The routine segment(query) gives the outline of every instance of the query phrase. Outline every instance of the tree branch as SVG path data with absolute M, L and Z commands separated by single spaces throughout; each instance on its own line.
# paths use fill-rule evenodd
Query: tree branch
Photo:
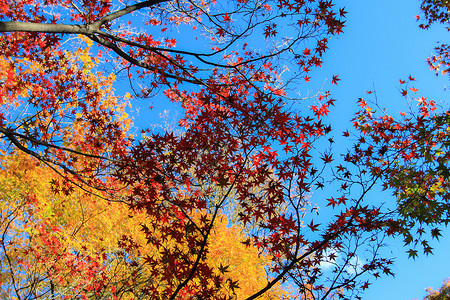
M 89 25 L 77 25 L 57 24 L 35 23 L 28 22 L 10 21 L 0 21 L 0 32 L 30 32 L 53 33 L 57 33 L 80 34 L 89 35 L 94 33 L 94 27 Z
M 96 28 L 99 28 L 104 24 L 113 20 L 121 17 L 125 15 L 143 8 L 152 6 L 161 3 L 170 1 L 172 0 L 148 0 L 129 6 L 125 7 L 125 8 L 112 13 L 99 20 L 96 21 L 90 24 Z

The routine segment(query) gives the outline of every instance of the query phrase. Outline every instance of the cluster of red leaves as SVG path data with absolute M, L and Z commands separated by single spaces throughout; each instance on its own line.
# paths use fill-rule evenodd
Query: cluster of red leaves
M 295 243 L 295 235 L 299 229 L 299 219 L 293 219 L 292 215 L 280 212 L 278 208 L 287 202 L 284 183 L 294 180 L 304 192 L 309 190 L 306 180 L 310 172 L 311 163 L 308 154 L 312 141 L 324 134 L 324 124 L 309 117 L 303 117 L 285 110 L 283 100 L 259 93 L 249 81 L 242 81 L 238 75 L 230 73 L 215 84 L 211 82 L 208 88 L 184 97 L 183 106 L 187 112 L 181 123 L 186 126 L 186 131 L 181 137 L 169 133 L 162 135 L 154 134 L 134 147 L 131 153 L 132 161 L 124 160 L 119 165 L 118 178 L 133 189 L 129 201 L 134 207 L 144 209 L 156 217 L 151 228 L 147 228 L 149 241 L 166 252 L 159 260 L 151 259 L 152 266 L 164 266 L 168 256 L 174 261 L 168 264 L 174 267 L 166 270 L 167 281 L 172 282 L 175 278 L 189 278 L 192 265 L 197 268 L 195 275 L 201 282 L 211 277 L 211 270 L 201 264 L 201 254 L 205 252 L 206 242 L 213 220 L 203 216 L 198 225 L 187 217 L 198 211 L 213 208 L 213 218 L 232 192 L 238 204 L 239 220 L 243 226 L 255 225 L 265 229 L 263 236 L 255 235 L 252 242 L 263 250 L 277 257 L 291 256 L 291 249 L 285 245 Z M 179 245 L 188 246 L 167 249 L 162 241 L 175 239 Z M 225 83 L 230 80 L 237 82 L 240 89 L 229 89 Z M 281 155 L 269 145 L 281 145 L 287 154 Z M 150 235 L 156 228 L 164 234 L 157 239 Z M 172 88 L 168 96 L 176 97 L 180 92 Z M 201 293 L 213 295 L 209 288 Z M 323 107 L 332 105 L 331 99 Z
M 435 48 L 436 54 L 431 57 L 427 59 L 429 65 L 432 71 L 434 71 L 437 75 L 440 71 L 443 74 L 447 74 L 450 70 L 450 46 L 446 44 L 442 44 L 436 47 Z
M 64 237 L 59 234 L 60 230 L 52 225 L 42 223 L 37 228 L 32 240 L 31 247 L 25 250 L 23 254 L 30 259 L 20 261 L 20 264 L 26 269 L 39 269 L 44 276 L 48 276 L 45 281 L 53 282 L 53 285 L 64 286 L 71 286 L 73 294 L 78 294 L 83 299 L 88 299 L 88 295 L 94 294 L 98 296 L 102 294 L 110 279 L 105 272 L 105 268 L 100 262 L 99 256 L 85 255 L 69 251 L 64 246 Z M 30 296 L 39 297 L 48 293 L 54 294 L 54 291 L 49 291 L 49 287 L 44 285 L 37 285 L 35 289 L 29 291 Z M 44 279 L 37 277 L 33 280 L 38 282 Z

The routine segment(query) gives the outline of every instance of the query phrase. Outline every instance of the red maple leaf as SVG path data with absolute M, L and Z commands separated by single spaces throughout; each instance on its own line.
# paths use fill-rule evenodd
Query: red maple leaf
M 342 172 L 346 169 L 341 165 L 339 165 L 338 167 L 337 165 L 338 172 Z
M 340 78 L 339 80 L 338 75 L 334 75 L 332 79 L 332 84 L 334 84 L 338 85 L 338 83 L 337 82 L 341 80 Z
M 220 28 L 217 28 L 216 33 L 218 35 L 221 37 L 225 36 L 225 31 L 222 27 L 218 27 Z
M 314 224 L 312 220 L 311 223 L 307 225 L 311 230 L 311 231 L 315 232 L 313 231 L 317 231 L 320 224 Z
M 324 157 L 320 158 L 325 162 L 325 164 L 329 163 L 333 161 L 332 156 L 332 154 L 328 155 L 329 154 L 324 154 Z
M 221 17 L 223 17 L 223 21 L 226 22 L 232 21 L 231 20 L 231 15 L 227 15 L 229 14 L 227 13 L 223 16 Z

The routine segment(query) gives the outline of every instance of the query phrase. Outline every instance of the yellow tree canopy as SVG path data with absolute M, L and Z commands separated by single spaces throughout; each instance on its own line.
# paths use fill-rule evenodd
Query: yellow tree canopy
M 143 224 L 149 223 L 149 216 L 141 211 L 131 210 L 125 203 L 108 201 L 101 199 L 82 189 L 76 188 L 70 193 L 55 192 L 54 186 L 55 178 L 59 176 L 56 172 L 23 153 L 17 153 L 9 156 L 5 156 L 0 166 L 0 202 L 2 246 L 0 281 L 3 295 L 11 299 L 25 298 L 28 294 L 35 297 L 44 296 L 71 299 L 85 298 L 94 299 L 107 299 L 116 297 L 126 299 L 139 299 L 146 286 L 164 275 L 164 270 L 159 274 L 154 274 L 154 268 L 149 266 L 148 258 L 160 254 L 149 244 L 141 228 Z M 226 215 L 220 214 L 212 231 L 206 261 L 215 271 L 218 281 L 227 284 L 222 284 L 217 296 L 231 296 L 235 299 L 243 299 L 264 287 L 268 283 L 265 269 L 270 263 L 270 259 L 259 254 L 256 248 L 246 246 L 241 242 L 245 237 L 239 228 L 229 226 Z M 265 294 L 262 299 L 282 299 L 290 295 L 279 286 Z

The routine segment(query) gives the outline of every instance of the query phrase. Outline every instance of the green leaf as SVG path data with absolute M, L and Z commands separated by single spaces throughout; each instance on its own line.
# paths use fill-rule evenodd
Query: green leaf
M 431 230 L 431 233 L 432 237 L 437 239 L 438 241 L 439 239 L 439 237 L 443 235 L 439 232 L 441 232 L 441 230 L 437 228 L 435 228 Z
M 411 249 L 407 251 L 408 254 L 409 252 L 409 254 L 408 258 L 412 258 L 414 259 L 418 256 L 417 251 L 418 250 L 416 250 Z

